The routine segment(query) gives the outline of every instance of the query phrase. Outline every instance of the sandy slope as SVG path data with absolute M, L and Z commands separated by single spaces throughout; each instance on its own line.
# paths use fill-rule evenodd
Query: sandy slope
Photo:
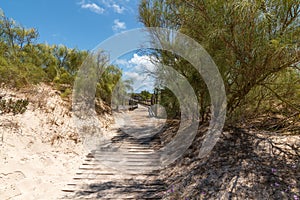
M 72 120 L 70 110 L 70 105 L 61 99 L 58 93 L 47 86 L 43 85 L 20 92 L 16 92 L 6 89 L 0 89 L 0 94 L 6 98 L 28 98 L 30 103 L 26 112 L 23 114 L 14 115 L 10 114 L 0 114 L 0 199 L 56 199 L 61 195 L 60 191 L 65 184 L 71 179 L 80 165 L 85 151 L 76 134 L 72 125 Z
M 80 146 L 74 146 L 74 149 L 68 149 L 65 145 L 54 147 L 46 143 L 43 143 L 40 138 L 28 135 L 10 134 L 6 133 L 0 148 L 1 150 L 0 156 L 1 160 L 0 173 L 0 199 L 56 199 L 62 186 L 71 179 L 75 172 L 81 161 L 80 152 Z

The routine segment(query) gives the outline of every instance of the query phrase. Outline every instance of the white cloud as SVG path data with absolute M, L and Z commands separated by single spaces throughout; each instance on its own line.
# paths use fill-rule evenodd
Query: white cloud
M 140 74 L 136 72 L 132 72 L 128 71 L 129 72 L 125 72 L 124 74 L 126 78 L 131 79 L 134 81 L 142 81 L 143 79 L 143 78 Z
M 153 91 L 154 85 L 154 80 L 150 77 L 145 74 L 137 72 L 127 71 L 128 72 L 124 72 L 124 80 L 129 79 L 133 81 L 133 86 L 132 84 L 133 90 L 133 91 L 138 92 L 139 92 L 143 90 Z
M 115 12 L 119 14 L 121 14 L 125 12 L 123 11 L 130 10 L 131 10 L 130 6 L 128 6 L 129 1 L 125 0 L 117 0 L 119 1 L 111 0 L 101 0 L 101 3 L 107 8 L 111 9 Z
M 101 7 L 94 3 L 86 3 L 83 1 L 80 3 L 81 7 L 81 8 L 86 9 L 88 9 L 93 12 L 99 14 L 103 14 L 105 10 L 105 9 Z
M 128 62 L 131 64 L 136 65 L 136 69 L 142 71 L 153 72 L 157 69 L 155 65 L 151 60 L 155 59 L 146 55 L 144 55 L 140 56 L 136 54 L 134 54 L 132 59 Z
M 0 7 L 0 16 L 3 17 L 5 16 L 4 12 Z
M 129 64 L 127 60 L 123 59 L 116 59 L 118 60 L 114 61 L 114 64 L 123 66 L 124 67 L 129 68 Z
M 124 59 L 119 59 L 115 61 L 115 64 L 119 65 L 121 67 L 125 67 L 123 75 L 124 75 L 124 79 L 131 79 L 133 82 L 133 87 L 135 91 L 139 92 L 143 90 L 145 90 L 152 91 L 154 87 L 154 78 L 150 76 L 148 72 L 154 72 L 156 68 L 154 64 L 151 62 L 150 57 L 146 55 L 142 55 L 134 54 L 132 58 L 128 60 Z
M 115 19 L 114 21 L 114 25 L 112 27 L 113 30 L 117 32 L 118 31 L 126 29 L 126 25 L 125 22 L 121 22 L 119 19 Z
M 121 14 L 124 12 L 125 8 L 115 3 L 111 6 L 113 8 L 116 13 Z
M 105 12 L 109 12 L 111 11 L 119 14 L 123 14 L 125 10 L 126 11 L 131 11 L 132 9 L 129 4 L 129 1 L 125 0 L 84 0 L 80 0 L 77 4 L 81 6 L 81 8 L 86 9 L 88 9 L 98 14 L 101 14 Z M 96 1 L 97 3 L 97 4 L 95 3 Z

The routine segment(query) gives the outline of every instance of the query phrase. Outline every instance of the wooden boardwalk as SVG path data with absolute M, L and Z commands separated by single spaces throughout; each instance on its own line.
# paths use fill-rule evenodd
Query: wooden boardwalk
M 130 113 L 131 124 L 124 127 L 123 131 L 119 131 L 115 137 L 113 137 L 108 145 L 99 147 L 89 153 L 70 184 L 69 184 L 62 190 L 64 194 L 62 199 L 161 199 L 162 191 L 166 191 L 166 187 L 163 181 L 159 179 L 159 173 L 158 166 L 160 163 L 160 157 L 155 153 L 155 148 L 159 148 L 160 144 L 159 138 L 150 131 L 148 135 L 148 130 L 153 128 L 153 123 L 148 122 L 156 119 L 149 119 L 147 109 L 142 107 Z M 142 137 L 135 137 L 134 133 L 146 131 L 147 133 L 141 133 Z M 155 126 L 157 129 L 157 120 Z

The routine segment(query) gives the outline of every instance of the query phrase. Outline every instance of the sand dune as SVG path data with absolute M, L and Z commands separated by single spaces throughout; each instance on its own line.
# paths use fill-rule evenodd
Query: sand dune
M 29 98 L 29 103 L 26 113 L 14 115 L 10 113 L 6 114 L 0 114 L 0 200 L 11 199 L 36 199 L 56 199 L 61 195 L 60 191 L 65 184 L 68 183 L 80 165 L 85 151 L 81 143 L 77 141 L 78 139 L 72 125 L 72 121 L 68 102 L 62 100 L 57 92 L 53 90 L 49 86 L 41 85 L 26 91 L 18 92 L 14 92 L 7 89 L 0 89 L 0 94 L 6 98 Z

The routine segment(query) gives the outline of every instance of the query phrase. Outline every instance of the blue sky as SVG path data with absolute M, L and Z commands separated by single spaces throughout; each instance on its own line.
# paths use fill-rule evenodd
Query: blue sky
M 97 46 L 101 42 L 111 36 L 119 32 L 135 28 L 142 27 L 142 24 L 138 22 L 138 6 L 139 0 L 0 0 L 0 7 L 8 17 L 12 18 L 27 28 L 35 27 L 39 32 L 39 38 L 38 42 L 52 44 L 63 44 L 69 47 L 90 50 Z

